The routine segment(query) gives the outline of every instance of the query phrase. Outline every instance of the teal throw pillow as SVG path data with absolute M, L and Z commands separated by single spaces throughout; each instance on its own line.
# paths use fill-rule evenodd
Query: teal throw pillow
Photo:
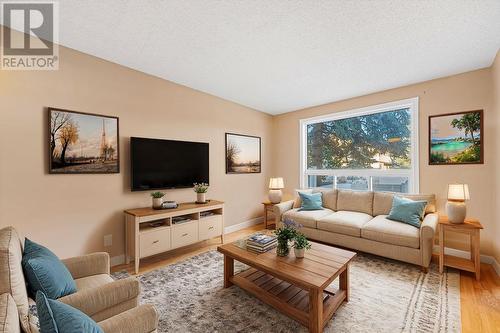
M 33 298 L 38 291 L 42 291 L 49 299 L 56 299 L 73 293 L 77 291 L 75 282 L 71 274 L 66 267 L 55 254 L 48 249 L 26 238 L 22 261 L 22 265 L 25 277 L 28 285 L 28 289 Z
M 409 224 L 418 228 L 420 227 L 421 220 L 427 204 L 427 201 L 416 201 L 398 196 L 394 196 L 393 201 L 392 207 L 389 214 L 386 218 L 393 220 Z
M 36 295 L 36 301 L 41 333 L 74 333 L 78 332 L 93 333 L 104 333 L 97 323 L 81 311 L 59 301 L 48 299 L 43 292 L 39 291 Z
M 319 210 L 323 209 L 322 204 L 322 193 L 307 193 L 299 192 L 299 195 L 301 199 L 301 206 L 299 210 L 299 211 L 308 210 Z

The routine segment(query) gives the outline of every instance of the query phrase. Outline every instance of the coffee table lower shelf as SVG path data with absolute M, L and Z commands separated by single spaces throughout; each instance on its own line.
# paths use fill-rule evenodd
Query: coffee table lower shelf
M 312 297 L 309 291 L 279 279 L 271 275 L 253 268 L 250 268 L 236 275 L 229 277 L 229 281 L 250 293 L 261 300 L 288 316 L 296 320 L 306 327 L 310 327 L 311 320 L 318 320 L 318 318 L 311 318 L 311 314 L 314 315 L 315 307 L 310 305 Z M 341 290 L 330 288 L 322 290 L 322 311 L 320 332 L 331 318 L 342 302 L 347 300 L 347 295 L 346 290 Z

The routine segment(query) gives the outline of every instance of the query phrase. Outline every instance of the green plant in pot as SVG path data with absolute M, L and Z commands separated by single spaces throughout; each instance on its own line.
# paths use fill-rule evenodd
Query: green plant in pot
M 196 203 L 206 203 L 206 194 L 208 191 L 209 185 L 206 183 L 195 183 L 192 185 L 194 185 L 193 189 L 197 194 L 197 198 Z
M 277 248 L 276 252 L 278 256 L 287 256 L 289 253 L 289 242 L 294 239 L 297 234 L 297 229 L 302 226 L 289 219 L 285 219 L 282 225 L 275 232 L 277 239 Z
M 153 208 L 156 209 L 161 209 L 163 201 L 163 197 L 165 196 L 165 193 L 157 191 L 158 192 L 153 192 L 150 194 L 152 198 L 153 204 Z
M 296 258 L 303 258 L 305 253 L 305 250 L 307 250 L 311 248 L 311 244 L 310 243 L 307 239 L 304 234 L 297 232 L 297 233 L 293 240 L 294 241 L 293 245 Z

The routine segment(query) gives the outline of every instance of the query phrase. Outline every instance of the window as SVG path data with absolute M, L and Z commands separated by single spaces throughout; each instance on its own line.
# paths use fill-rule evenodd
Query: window
M 418 177 L 418 97 L 405 100 L 307 119 L 301 120 L 301 187 L 385 191 L 408 193 L 417 193 L 419 184 Z

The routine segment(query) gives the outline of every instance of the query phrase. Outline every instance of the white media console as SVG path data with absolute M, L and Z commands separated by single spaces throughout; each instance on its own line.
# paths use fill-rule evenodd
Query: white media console
M 172 209 L 156 210 L 149 207 L 125 210 L 126 263 L 129 264 L 133 258 L 135 266 L 135 274 L 138 274 L 140 259 L 216 237 L 220 237 L 223 244 L 224 208 L 224 202 L 212 200 L 205 204 L 187 203 L 181 203 L 178 208 Z

